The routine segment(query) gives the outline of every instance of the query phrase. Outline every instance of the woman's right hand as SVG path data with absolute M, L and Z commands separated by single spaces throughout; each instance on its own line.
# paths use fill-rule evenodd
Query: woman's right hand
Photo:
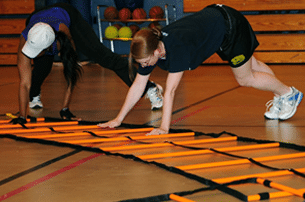
M 116 120 L 118 119 L 114 119 L 105 123 L 101 123 L 97 125 L 98 127 L 105 128 L 113 128 L 117 127 L 121 125 L 121 121 Z

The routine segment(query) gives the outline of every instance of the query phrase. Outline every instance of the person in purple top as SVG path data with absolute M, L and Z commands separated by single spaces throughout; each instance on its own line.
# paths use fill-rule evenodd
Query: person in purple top
M 81 52 L 91 61 L 95 62 L 104 67 L 114 71 L 124 82 L 127 86 L 131 86 L 133 81 L 131 80 L 129 75 L 128 60 L 113 52 L 102 44 L 92 28 L 83 18 L 79 11 L 69 4 L 62 3 L 58 3 L 33 12 L 26 20 L 26 26 L 21 35 L 18 51 L 17 62 L 20 77 L 19 98 L 19 102 L 20 116 L 12 121 L 14 123 L 26 123 L 27 107 L 34 108 L 42 108 L 43 106 L 40 100 L 41 85 L 49 74 L 51 70 L 55 55 L 59 55 L 64 67 L 64 75 L 68 85 L 65 95 L 62 109 L 60 112 L 60 116 L 65 119 L 72 119 L 77 118 L 69 111 L 69 105 L 73 89 L 82 73 L 82 67 L 79 65 L 77 52 Z M 150 100 L 152 105 L 152 109 L 158 109 L 162 107 L 163 103 L 162 90 L 161 86 L 150 81 L 147 81 L 146 89 L 142 96 L 146 95 Z M 32 70 L 31 61 L 33 59 L 34 68 Z M 131 74 L 137 74 L 134 69 Z
M 292 87 L 287 86 L 277 79 L 272 71 L 267 65 L 256 59 L 253 55 L 254 50 L 259 44 L 250 25 L 244 16 L 239 12 L 234 9 L 224 5 L 211 5 L 196 13 L 185 17 L 168 25 L 161 30 L 142 30 L 136 33 L 132 41 L 130 49 L 130 57 L 140 63 L 135 80 L 128 93 L 124 104 L 121 110 L 115 119 L 103 124 L 99 124 L 100 127 L 115 127 L 119 126 L 125 117 L 138 100 L 153 69 L 157 66 L 169 72 L 167 77 L 166 88 L 164 95 L 164 101 L 162 121 L 160 127 L 151 131 L 148 135 L 161 134 L 165 134 L 169 132 L 175 92 L 185 71 L 196 69 L 199 65 L 213 54 L 217 53 L 223 60 L 228 61 L 230 66 L 237 81 L 240 85 L 273 92 L 275 97 L 267 104 L 270 108 L 265 112 L 264 116 L 268 119 L 273 119 L 286 120 L 294 115 L 298 106 L 302 99 L 303 93 Z

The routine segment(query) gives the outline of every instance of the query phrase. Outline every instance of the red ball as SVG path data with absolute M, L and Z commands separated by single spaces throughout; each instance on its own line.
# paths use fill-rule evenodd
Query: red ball
M 132 38 L 134 36 L 136 32 L 140 30 L 140 27 L 138 25 L 134 24 L 133 24 L 128 27 L 131 29 L 132 33 Z
M 151 22 L 148 26 L 148 28 L 152 29 L 155 28 L 161 30 L 162 27 L 161 26 L 158 22 Z
M 138 19 L 136 20 L 141 19 L 145 19 L 147 18 L 147 14 L 143 8 L 136 8 L 132 13 L 132 18 L 134 19 Z
M 164 17 L 164 13 L 163 9 L 159 6 L 155 6 L 151 8 L 149 12 L 149 17 L 153 19 L 162 19 Z
M 120 10 L 119 13 L 119 19 L 122 21 L 126 21 L 131 18 L 131 13 L 130 9 L 126 8 L 124 8 Z
M 104 12 L 104 18 L 108 20 L 117 19 L 118 17 L 119 12 L 118 12 L 116 8 L 112 6 L 108 7 L 107 7 Z
M 117 23 L 112 25 L 118 29 L 118 30 L 124 26 L 122 25 Z

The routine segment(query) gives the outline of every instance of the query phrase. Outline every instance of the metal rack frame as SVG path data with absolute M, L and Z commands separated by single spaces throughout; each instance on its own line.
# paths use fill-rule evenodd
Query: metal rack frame
M 174 22 L 177 18 L 177 13 L 175 5 L 165 4 L 164 9 L 165 18 L 161 19 L 144 19 L 139 20 L 131 19 L 126 21 L 116 20 L 118 19 L 113 20 L 109 20 L 101 19 L 100 8 L 103 7 L 109 7 L 106 5 L 98 5 L 97 8 L 98 27 L 100 42 L 103 43 L 103 35 L 102 22 L 108 22 L 110 27 L 111 25 L 112 27 L 112 23 L 115 22 L 129 23 L 134 22 L 152 22 L 161 21 L 165 21 L 165 22 L 167 26 L 170 22 L 169 17 L 168 7 L 171 6 L 173 11 L 174 19 L 173 18 Z M 114 51 L 114 40 L 106 39 L 110 41 L 110 48 L 113 53 Z M 123 41 L 127 41 L 125 40 L 120 40 Z M 115 40 L 119 40 L 121 39 L 117 39 Z

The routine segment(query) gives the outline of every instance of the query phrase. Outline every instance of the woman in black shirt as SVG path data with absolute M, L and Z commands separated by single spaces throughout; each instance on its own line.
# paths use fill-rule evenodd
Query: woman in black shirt
M 130 57 L 140 63 L 137 76 L 127 95 L 125 102 L 118 116 L 113 120 L 104 124 L 99 124 L 100 127 L 115 127 L 119 126 L 127 114 L 138 100 L 153 69 L 157 66 L 169 72 L 164 97 L 163 115 L 160 127 L 153 130 L 148 134 L 165 134 L 169 131 L 175 91 L 182 77 L 184 71 L 194 69 L 216 52 L 222 59 L 228 61 L 231 67 L 237 82 L 242 86 L 252 87 L 262 90 L 274 92 L 274 98 L 264 115 L 268 119 L 276 119 L 285 120 L 293 116 L 299 103 L 302 101 L 303 94 L 293 87 L 289 87 L 277 79 L 271 69 L 266 65 L 256 59 L 253 55 L 254 50 L 259 44 L 250 25 L 244 16 L 239 12 L 229 7 L 222 5 L 211 5 L 199 12 L 181 19 L 163 28 L 162 31 L 156 30 L 143 30 L 138 32 L 133 39 L 131 45 Z

